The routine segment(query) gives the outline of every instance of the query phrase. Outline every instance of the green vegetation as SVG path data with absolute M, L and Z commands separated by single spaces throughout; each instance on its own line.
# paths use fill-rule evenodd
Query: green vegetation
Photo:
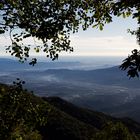
M 109 122 L 103 129 L 102 131 L 96 134 L 94 139 L 99 140 L 138 140 L 138 136 L 137 138 L 136 135 L 132 134 L 130 134 L 128 128 L 126 128 L 123 124 L 119 122 L 119 123 L 114 124 L 111 122 Z
M 113 118 L 102 113 L 92 111 L 80 108 L 73 105 L 59 98 L 41 98 L 34 95 L 25 90 L 22 90 L 21 83 L 17 82 L 14 86 L 8 86 L 1 84 L 0 87 L 0 139 L 11 140 L 57 140 L 55 139 L 68 140 L 110 140 L 138 140 L 138 136 L 140 131 L 140 124 L 133 121 L 126 120 Z
M 1 0 L 0 5 L 1 20 L 0 21 L 0 35 L 8 32 L 11 39 L 11 45 L 6 47 L 6 51 L 12 55 L 16 57 L 22 62 L 26 61 L 29 57 L 29 53 L 31 50 L 31 44 L 26 45 L 22 42 L 28 38 L 36 38 L 42 42 L 42 44 L 37 44 L 34 48 L 35 52 L 38 53 L 41 51 L 45 53 L 46 57 L 50 57 L 53 60 L 58 59 L 59 52 L 65 51 L 72 52 L 73 48 L 70 44 L 70 34 L 78 32 L 80 27 L 81 28 L 86 31 L 91 25 L 94 29 L 96 27 L 103 31 L 104 25 L 113 21 L 113 16 L 121 17 L 120 16 L 125 18 L 130 16 L 137 20 L 138 25 L 138 29 L 135 31 L 129 31 L 131 34 L 136 35 L 137 42 L 140 44 L 140 26 L 139 28 L 140 20 L 140 4 L 139 0 L 78 0 L 72 1 L 70 0 L 25 0 Z M 140 56 L 140 52 L 137 50 L 132 52 L 132 56 L 130 56 L 122 66 L 122 70 L 128 69 L 128 76 L 133 77 L 138 76 L 140 62 L 138 58 Z M 33 65 L 37 62 L 37 58 L 33 58 L 29 64 Z
M 49 110 L 48 107 L 49 107 L 47 103 L 42 101 L 39 97 L 35 97 L 34 95 L 30 94 L 26 91 L 22 90 L 21 87 L 17 86 L 14 86 L 8 87 L 4 85 L 1 85 L 0 88 L 0 139 L 22 139 L 26 140 L 27 138 L 32 139 L 31 137 L 37 138 L 41 137 L 38 132 L 36 128 L 40 126 L 42 126 L 46 124 L 47 120 L 47 115 Z

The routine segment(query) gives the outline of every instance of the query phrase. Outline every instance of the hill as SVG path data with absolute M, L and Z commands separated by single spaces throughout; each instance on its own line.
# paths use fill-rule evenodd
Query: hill
M 140 104 L 140 90 L 139 86 L 140 82 L 138 78 L 133 79 L 129 79 L 124 72 L 119 70 L 118 66 L 114 67 L 94 70 L 73 70 L 67 68 L 78 66 L 82 64 L 75 62 L 71 62 L 65 63 L 67 62 L 52 63 L 48 62 L 44 63 L 45 62 L 39 62 L 35 67 L 31 67 L 26 64 L 21 64 L 13 60 L 9 59 L 0 59 L 1 70 L 0 75 L 0 82 L 10 84 L 17 78 L 19 77 L 27 83 L 26 88 L 32 91 L 37 95 L 42 96 L 58 96 L 74 104 L 91 109 L 107 113 L 114 116 L 119 117 L 130 117 L 135 120 L 140 122 L 140 110 L 138 107 Z M 50 68 L 55 68 L 56 69 L 47 69 Z M 61 69 L 64 68 L 66 69 Z
M 48 102 L 52 105 L 58 108 L 62 111 L 74 117 L 75 118 L 76 118 L 81 121 L 87 123 L 85 124 L 89 124 L 95 127 L 100 130 L 107 122 L 111 121 L 115 122 L 120 121 L 126 125 L 131 131 L 136 131 L 134 132 L 139 133 L 140 129 L 140 127 L 139 123 L 136 123 L 138 122 L 131 120 L 133 119 L 125 118 L 116 118 L 108 115 L 101 112 L 90 110 L 86 108 L 82 108 L 77 106 L 62 99 L 58 97 L 47 97 L 49 98 L 43 97 L 44 100 Z
M 135 139 L 139 134 L 140 130 L 140 124 L 134 121 L 127 119 L 117 119 L 99 112 L 89 110 L 78 107 L 68 102 L 57 97 L 44 98 L 38 97 L 32 94 L 25 90 L 22 90 L 20 86 L 8 86 L 1 84 L 0 87 L 0 122 L 1 120 L 0 127 L 0 139 L 8 139 L 21 138 L 27 140 L 27 139 L 32 140 L 55 140 L 59 139 L 64 140 L 96 140 L 105 136 L 107 140 L 111 140 L 112 137 L 120 137 L 124 140 L 129 140 L 125 138 Z

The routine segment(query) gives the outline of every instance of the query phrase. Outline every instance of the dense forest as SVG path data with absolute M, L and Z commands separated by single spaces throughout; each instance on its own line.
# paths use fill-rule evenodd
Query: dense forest
M 34 95 L 26 90 L 21 89 L 21 84 L 17 83 L 13 86 L 9 86 L 1 84 L 0 87 L 0 122 L 1 120 L 0 127 L 0 139 L 17 140 L 42 140 L 40 139 L 47 140 L 54 140 L 58 139 L 65 140 L 107 140 L 138 140 L 140 133 L 140 124 L 130 119 L 126 118 L 119 119 L 106 115 L 102 113 L 78 107 L 72 104 L 57 97 L 39 97 Z

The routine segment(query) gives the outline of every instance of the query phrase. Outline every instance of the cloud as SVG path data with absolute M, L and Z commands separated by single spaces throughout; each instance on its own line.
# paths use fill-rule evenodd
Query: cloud
M 74 46 L 75 50 L 75 54 L 77 53 L 79 55 L 112 55 L 118 56 L 127 55 L 132 50 L 136 48 L 138 48 L 138 44 L 137 46 L 135 38 L 131 38 L 120 36 L 116 36 L 110 37 L 112 36 L 104 37 L 86 37 L 74 36 L 74 34 L 71 38 L 72 44 Z
M 60 81 L 56 76 L 52 75 L 46 75 L 44 76 L 40 76 L 40 79 L 45 81 L 52 82 L 60 82 Z

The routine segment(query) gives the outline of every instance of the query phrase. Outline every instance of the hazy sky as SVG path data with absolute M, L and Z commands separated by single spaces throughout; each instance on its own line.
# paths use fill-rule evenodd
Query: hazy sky
M 62 53 L 61 55 L 73 56 L 73 55 L 77 56 L 81 55 L 88 56 L 127 56 L 134 48 L 138 48 L 138 46 L 136 43 L 135 35 L 134 37 L 127 33 L 127 28 L 134 29 L 137 27 L 136 21 L 130 18 L 122 19 L 124 18 L 113 18 L 113 22 L 109 24 L 105 25 L 103 32 L 98 29 L 89 28 L 87 31 L 82 31 L 81 29 L 78 33 L 74 34 L 71 35 L 71 44 L 74 48 L 74 53 Z M 4 46 L 9 44 L 10 42 L 10 40 L 8 36 L 6 35 L 1 35 L 0 38 L 0 46 Z M 4 47 L 0 47 L 0 56 L 2 56 L 7 55 L 4 50 Z M 28 39 L 27 38 L 26 43 L 29 43 L 33 45 L 37 43 L 32 39 Z M 34 54 L 33 51 L 31 54 L 35 55 Z
M 79 55 L 93 55 L 98 56 L 102 55 L 117 56 L 128 55 L 129 52 L 135 48 L 138 48 L 138 46 L 136 42 L 135 36 L 130 35 L 132 34 L 127 33 L 127 29 L 136 29 L 137 26 L 136 21 L 135 21 L 130 18 L 122 19 L 124 18 L 114 18 L 112 23 L 105 25 L 105 26 L 103 31 L 99 31 L 99 29 L 94 29 L 90 28 L 89 30 L 85 31 L 80 31 L 78 34 L 72 35 L 71 39 L 72 41 L 73 46 L 75 47 L 75 52 L 72 54 Z

